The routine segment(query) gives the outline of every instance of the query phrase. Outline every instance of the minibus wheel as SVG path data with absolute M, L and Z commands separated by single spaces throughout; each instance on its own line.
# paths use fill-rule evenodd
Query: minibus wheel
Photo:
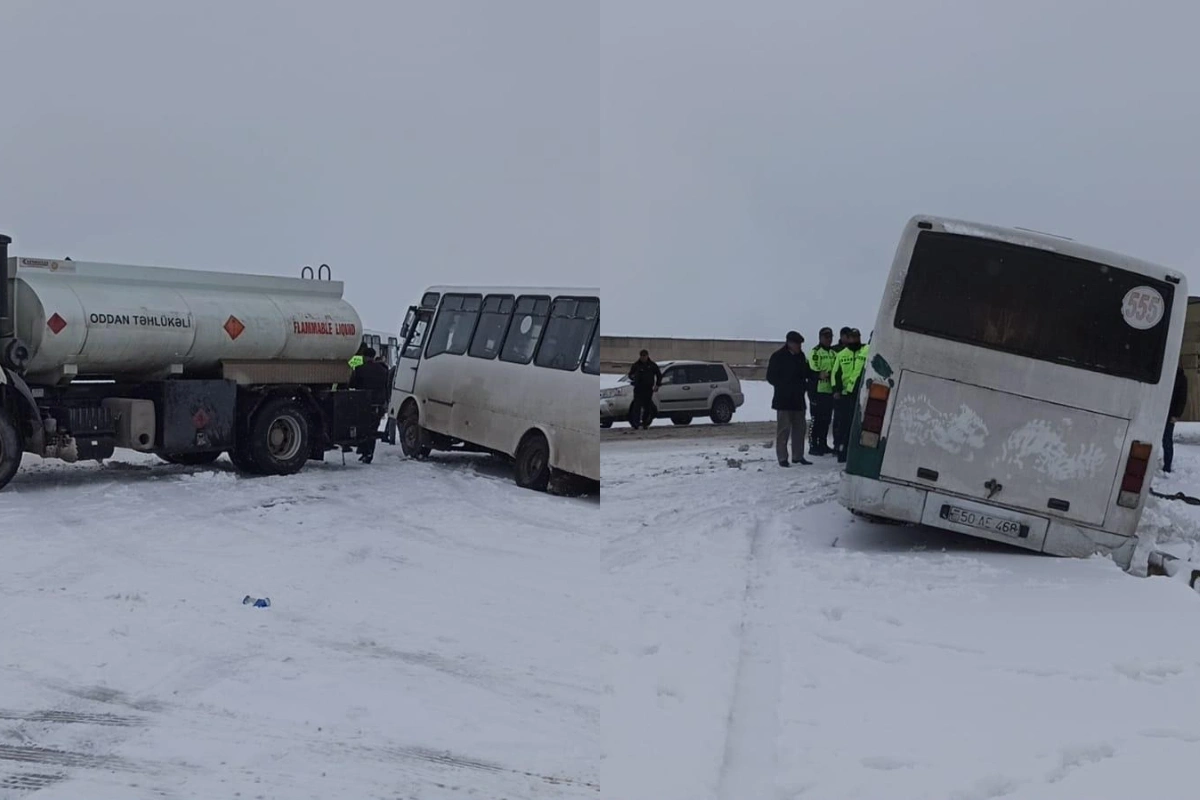
M 546 491 L 550 477 L 549 454 L 549 446 L 543 434 L 538 431 L 532 431 L 526 435 L 517 449 L 515 469 L 517 484 L 523 488 Z
M 419 423 L 419 415 L 415 407 L 410 405 L 403 410 L 400 422 L 400 441 L 402 450 L 407 457 L 415 459 L 424 459 L 431 453 L 431 447 L 425 445 L 423 431 Z

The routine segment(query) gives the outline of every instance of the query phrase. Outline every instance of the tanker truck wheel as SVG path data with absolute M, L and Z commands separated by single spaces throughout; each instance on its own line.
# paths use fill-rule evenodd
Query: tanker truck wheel
M 237 447 L 228 451 L 228 455 L 232 464 L 238 472 L 247 475 L 262 475 L 263 473 L 257 466 L 249 454 L 245 446 L 240 441 Z
M 164 461 L 171 464 L 187 466 L 202 466 L 214 463 L 222 453 L 218 452 L 194 453 L 159 454 L 159 457 Z
M 311 448 L 308 419 L 298 404 L 288 398 L 279 398 L 265 403 L 253 418 L 247 443 L 247 454 L 263 474 L 284 475 L 297 473 L 306 462 Z
M 0 406 L 0 489 L 7 485 L 19 468 L 22 458 L 22 451 L 21 440 L 16 427 L 6 411 Z

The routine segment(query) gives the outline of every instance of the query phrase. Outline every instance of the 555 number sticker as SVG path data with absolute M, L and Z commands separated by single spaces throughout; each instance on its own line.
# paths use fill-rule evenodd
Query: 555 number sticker
M 1128 291 L 1124 298 L 1122 306 L 1122 314 L 1126 323 L 1137 330 L 1149 330 L 1158 324 L 1164 316 L 1165 304 L 1163 297 L 1157 289 L 1149 286 L 1138 286 Z

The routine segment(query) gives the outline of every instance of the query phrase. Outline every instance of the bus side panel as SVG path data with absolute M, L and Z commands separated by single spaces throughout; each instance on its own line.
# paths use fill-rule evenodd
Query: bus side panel
M 453 429 L 453 415 L 454 389 L 461 357 L 450 354 L 441 354 L 430 358 L 422 358 L 416 376 L 416 381 L 413 394 L 418 398 L 422 423 L 426 429 L 448 436 L 455 436 Z
M 550 447 L 551 468 L 599 480 L 599 432 L 593 404 L 598 392 L 599 378 L 581 373 L 461 356 L 454 387 L 452 422 L 444 433 L 486 448 L 514 456 L 524 436 L 532 429 L 541 430 Z

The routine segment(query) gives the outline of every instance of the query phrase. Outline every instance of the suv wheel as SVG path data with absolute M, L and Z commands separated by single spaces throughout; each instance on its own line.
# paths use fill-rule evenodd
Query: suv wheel
M 689 414 L 675 414 L 670 417 L 673 424 L 682 426 L 691 424 L 693 420 L 693 416 Z
M 726 424 L 731 421 L 734 411 L 734 405 L 732 399 L 727 396 L 720 396 L 713 403 L 710 418 L 714 424 Z

